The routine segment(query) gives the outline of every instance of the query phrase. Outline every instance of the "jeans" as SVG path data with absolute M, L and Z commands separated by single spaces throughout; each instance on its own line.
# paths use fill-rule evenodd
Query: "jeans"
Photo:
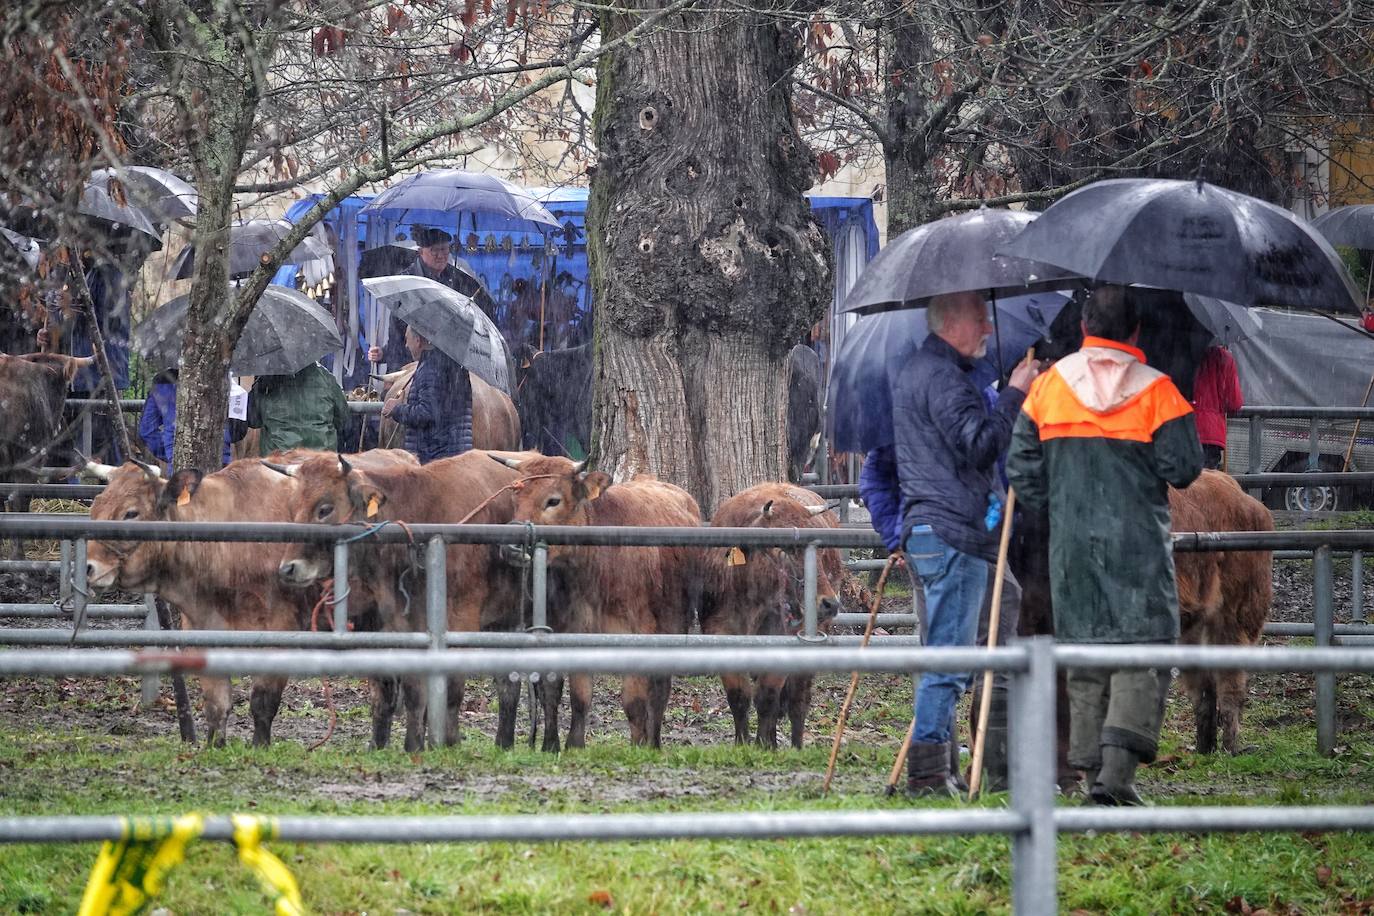
M 919 577 L 924 592 L 925 604 L 923 642 L 931 646 L 974 646 L 976 638 L 979 612 L 988 582 L 990 564 L 984 559 L 957 551 L 944 542 L 926 525 L 912 529 L 905 546 L 907 566 Z M 970 673 L 923 672 L 917 688 L 914 705 L 915 726 L 913 743 L 944 743 L 950 738 L 956 704 L 970 682 Z

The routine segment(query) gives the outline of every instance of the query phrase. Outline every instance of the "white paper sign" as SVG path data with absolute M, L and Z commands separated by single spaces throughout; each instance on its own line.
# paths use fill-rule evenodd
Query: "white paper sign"
M 228 418 L 238 420 L 247 420 L 248 392 L 238 384 L 235 380 L 231 378 L 229 392 Z

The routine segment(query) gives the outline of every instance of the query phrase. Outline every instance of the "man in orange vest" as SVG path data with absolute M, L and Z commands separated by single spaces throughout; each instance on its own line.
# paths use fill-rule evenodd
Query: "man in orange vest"
M 1146 365 L 1144 354 L 1136 346 L 1140 319 L 1125 287 L 1105 286 L 1096 289 L 1082 310 L 1083 348 L 1060 361 L 1033 384 L 1014 430 L 1006 471 L 1019 499 L 1033 509 L 1048 509 L 1050 524 L 1050 570 L 1056 640 L 1071 643 L 1172 643 L 1179 636 L 1179 615 L 1170 534 L 1167 486 L 1186 487 L 1201 474 L 1203 458 L 1191 408 L 1169 377 Z M 1171 672 L 1165 669 L 1069 670 L 1070 763 L 1089 775 L 1089 800 L 1102 805 L 1143 805 L 1134 785 L 1136 767 L 1155 758 Z

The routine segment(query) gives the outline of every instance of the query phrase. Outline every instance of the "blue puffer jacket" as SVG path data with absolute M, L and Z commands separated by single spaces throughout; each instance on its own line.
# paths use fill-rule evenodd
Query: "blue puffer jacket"
M 900 492 L 894 448 L 890 445 L 869 451 L 865 458 L 860 474 L 858 488 L 869 513 L 872 527 L 882 538 L 889 554 L 902 548 L 902 520 Z
M 990 494 L 995 491 L 994 472 L 996 461 L 1007 449 L 1025 393 L 1009 386 L 999 396 L 991 412 L 971 373 L 973 365 L 934 333 L 924 341 L 916 357 L 898 379 L 893 392 L 893 413 L 897 475 L 900 482 L 903 544 L 912 526 L 927 524 L 953 549 L 995 561 L 997 536 L 985 526 Z
M 422 354 L 410 385 L 405 404 L 398 406 L 391 417 L 405 426 L 405 448 L 416 455 L 422 464 L 441 458 L 457 455 L 472 449 L 472 388 L 468 371 L 438 350 L 430 349 Z

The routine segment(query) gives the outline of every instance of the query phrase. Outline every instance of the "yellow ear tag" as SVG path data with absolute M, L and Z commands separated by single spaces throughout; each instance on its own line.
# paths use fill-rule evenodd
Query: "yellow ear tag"
M 366 517 L 370 519 L 377 515 L 379 507 L 379 497 L 375 494 L 370 497 L 367 506 Z
M 178 496 L 176 500 L 176 505 L 179 507 L 185 507 L 191 500 L 191 494 L 189 489 L 183 489 Z
M 727 566 L 734 566 L 745 565 L 748 559 L 740 547 L 733 547 L 727 554 Z

